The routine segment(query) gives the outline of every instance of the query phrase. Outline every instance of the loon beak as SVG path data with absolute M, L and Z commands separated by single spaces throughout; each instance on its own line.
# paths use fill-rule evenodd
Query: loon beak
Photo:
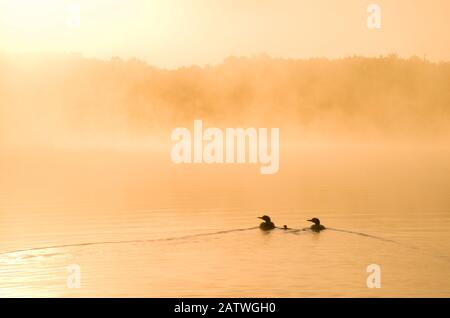
M 306 221 L 313 222 L 313 221 L 314 220 L 310 219 Z
M 258 217 L 256 218 L 263 219 L 263 217 L 262 217 Z

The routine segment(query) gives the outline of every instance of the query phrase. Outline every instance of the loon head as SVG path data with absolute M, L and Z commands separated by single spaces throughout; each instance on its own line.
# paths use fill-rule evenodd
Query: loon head
M 269 216 L 265 215 L 261 217 L 257 217 L 263 220 L 268 223 L 271 222 L 271 218 Z
M 313 218 L 308 220 L 306 220 L 312 222 L 316 225 L 320 225 L 320 220 L 317 218 Z

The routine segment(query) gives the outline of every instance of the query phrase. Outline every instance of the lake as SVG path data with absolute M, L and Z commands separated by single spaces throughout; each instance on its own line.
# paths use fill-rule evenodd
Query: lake
M 135 148 L 120 149 L 100 148 L 4 148 L 0 163 L 0 297 L 42 296 L 85 297 L 342 297 L 450 297 L 450 151 L 442 147 L 414 146 L 312 145 L 281 149 L 279 173 L 272 175 L 260 175 L 258 165 L 173 164 L 168 149 L 154 150 Z M 328 229 L 320 233 L 277 229 L 270 232 L 260 232 L 257 216 L 269 214 L 277 226 L 287 225 L 296 230 L 312 225 L 307 220 L 317 216 Z M 367 288 L 368 268 L 372 263 L 380 266 L 381 288 Z M 72 263 L 80 267 L 80 288 L 67 288 L 68 268 Z

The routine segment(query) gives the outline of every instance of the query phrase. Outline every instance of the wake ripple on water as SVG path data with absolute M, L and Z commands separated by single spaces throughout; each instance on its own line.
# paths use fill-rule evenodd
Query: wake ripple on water
M 125 244 L 137 243 L 141 243 L 160 242 L 169 241 L 184 240 L 193 238 L 211 236 L 253 230 L 258 229 L 258 227 L 251 227 L 249 228 L 243 228 L 204 233 L 172 237 L 151 239 L 135 240 L 108 241 L 87 242 L 83 243 L 69 244 L 53 245 L 49 246 L 15 250 L 0 253 L 0 257 L 5 256 L 12 256 L 19 253 L 33 252 L 60 248 L 81 247 L 100 245 Z M 30 255 L 26 257 L 34 257 Z M 35 255 L 36 257 L 43 255 Z M 56 255 L 56 253 L 50 255 Z
M 256 226 L 254 227 L 233 229 L 229 230 L 224 230 L 212 232 L 187 235 L 162 238 L 135 240 L 105 241 L 101 241 L 80 243 L 55 245 L 49 246 L 15 250 L 0 253 L 0 257 L 11 257 L 16 258 L 18 253 L 37 252 L 42 252 L 48 250 L 64 248 L 80 247 L 104 245 L 142 243 L 173 241 L 179 241 L 203 237 L 214 236 L 239 232 L 255 230 L 260 228 Z M 419 248 L 390 239 L 361 232 L 332 228 L 327 228 L 326 231 L 332 231 L 356 235 L 358 236 L 395 244 L 409 249 L 413 249 L 432 257 L 438 258 L 443 261 L 450 262 L 448 257 L 440 255 L 429 254 Z M 308 228 L 281 228 L 277 227 L 277 229 L 287 234 L 293 234 L 298 235 L 302 233 L 314 233 Z M 45 254 L 34 254 L 20 255 L 20 259 L 32 258 L 46 256 L 46 257 L 64 254 L 66 253 L 50 253 L 50 251 L 44 255 Z

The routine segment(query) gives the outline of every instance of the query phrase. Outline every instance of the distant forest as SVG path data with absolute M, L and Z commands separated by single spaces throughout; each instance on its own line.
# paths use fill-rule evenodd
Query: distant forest
M 376 58 L 352 57 L 336 60 L 320 59 L 298 60 L 272 58 L 264 55 L 247 58 L 229 57 L 218 65 L 202 67 L 195 66 L 169 70 L 153 67 L 136 59 L 125 60 L 116 58 L 106 61 L 73 55 L 51 55 L 24 56 L 0 55 L 0 138 L 24 138 L 28 135 L 41 135 L 45 139 L 54 134 L 99 133 L 119 132 L 133 135 L 154 133 L 181 125 L 192 125 L 193 119 L 202 119 L 209 125 L 232 127 L 260 126 L 302 130 L 312 132 L 324 130 L 337 134 L 375 133 L 384 136 L 448 136 L 450 125 L 450 63 L 432 63 L 417 57 L 401 59 L 394 55 Z

